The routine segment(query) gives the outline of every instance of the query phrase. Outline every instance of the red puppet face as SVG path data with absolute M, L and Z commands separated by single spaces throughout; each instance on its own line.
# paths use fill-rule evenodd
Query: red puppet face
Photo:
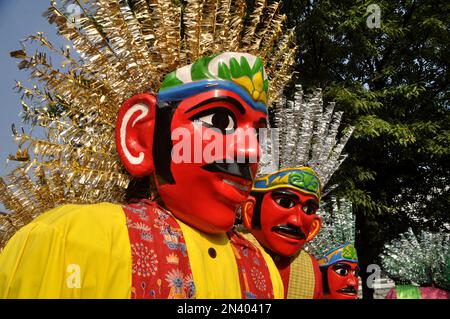
M 318 207 L 317 197 L 313 195 L 308 195 L 291 188 L 282 188 L 265 193 L 262 199 L 259 210 L 260 216 L 260 227 L 255 227 L 256 225 L 250 221 L 248 213 L 251 210 L 251 215 L 258 214 L 248 201 L 244 207 L 244 222 L 258 241 L 266 248 L 281 256 L 289 257 L 293 255 L 302 248 L 305 243 L 313 238 L 320 229 L 320 219 L 316 214 Z
M 184 222 L 204 232 L 211 233 L 222 233 L 231 229 L 235 219 L 237 208 L 242 205 L 250 193 L 257 170 L 259 158 L 259 144 L 256 131 L 267 126 L 266 108 L 264 104 L 253 101 L 247 93 L 237 85 L 226 81 L 210 82 L 206 81 L 183 86 L 158 94 L 158 102 L 153 96 L 146 94 L 137 95 L 127 101 L 119 111 L 116 135 L 119 155 L 128 171 L 134 176 L 140 177 L 152 174 L 155 178 L 156 187 L 164 206 Z
M 259 148 L 256 129 L 266 126 L 266 114 L 249 106 L 236 92 L 224 89 L 216 89 L 191 96 L 181 101 L 173 112 L 170 130 L 173 147 L 171 153 L 169 172 L 156 165 L 157 190 L 165 206 L 179 218 L 194 227 L 208 233 L 219 233 L 229 230 L 234 223 L 236 210 L 247 198 L 251 190 L 253 179 L 257 172 L 259 156 Z M 165 157 L 154 152 L 154 157 Z
M 225 52 L 217 55 L 203 57 L 166 75 L 156 98 L 148 94 L 141 94 L 133 97 L 126 101 L 119 111 L 116 129 L 116 141 L 118 153 L 127 171 L 135 178 L 153 177 L 163 205 L 181 220 L 193 227 L 207 233 L 222 233 L 232 228 L 238 207 L 243 204 L 250 192 L 258 166 L 259 156 L 259 146 L 256 129 L 267 127 L 268 80 L 265 74 L 262 59 L 246 53 Z
M 357 263 L 345 261 L 341 261 L 336 263 L 329 266 L 327 270 L 327 277 L 328 283 L 329 293 L 326 297 L 330 299 L 356 299 L 358 290 L 358 278 L 359 268 Z

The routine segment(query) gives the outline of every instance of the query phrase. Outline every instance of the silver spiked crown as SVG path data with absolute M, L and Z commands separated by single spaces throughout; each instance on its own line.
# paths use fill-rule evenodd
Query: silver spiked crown
M 450 234 L 445 232 L 433 233 L 427 231 L 423 231 L 419 234 L 415 234 L 410 227 L 407 232 L 403 233 L 397 238 L 391 241 L 384 246 L 384 250 L 380 257 L 383 270 L 396 282 L 404 284 L 416 284 L 424 286 L 430 285 L 434 285 L 446 290 L 450 290 Z
M 260 163 L 259 175 L 265 175 L 286 168 L 301 166 L 307 166 L 313 169 L 319 177 L 321 181 L 322 188 L 327 184 L 333 174 L 339 167 L 346 157 L 342 152 L 355 127 L 348 127 L 343 130 L 339 139 L 341 119 L 343 112 L 334 112 L 335 102 L 330 102 L 324 109 L 321 89 L 317 89 L 310 95 L 305 95 L 301 85 L 295 85 L 295 91 L 293 99 L 289 99 L 284 96 L 274 105 L 274 123 L 276 128 L 269 129 L 267 135 L 261 138 L 262 150 L 262 157 Z
M 355 238 L 355 217 L 352 210 L 351 202 L 344 199 L 337 199 L 333 197 L 324 205 L 319 209 L 318 214 L 322 221 L 322 226 L 320 231 L 314 239 L 305 245 L 305 250 L 312 254 L 315 258 L 320 258 L 324 256 L 329 252 L 338 247 L 345 244 L 354 244 Z

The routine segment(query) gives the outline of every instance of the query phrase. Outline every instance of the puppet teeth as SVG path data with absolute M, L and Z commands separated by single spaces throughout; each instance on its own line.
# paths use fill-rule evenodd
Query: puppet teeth
M 231 180 L 223 179 L 223 182 L 237 188 L 242 191 L 250 191 L 250 186 L 246 186 L 232 181 Z

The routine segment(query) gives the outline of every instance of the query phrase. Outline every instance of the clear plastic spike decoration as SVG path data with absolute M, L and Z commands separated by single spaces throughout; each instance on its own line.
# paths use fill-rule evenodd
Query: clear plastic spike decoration
M 266 0 L 256 0 L 250 13 L 245 0 L 186 0 L 182 9 L 180 0 L 61 0 L 51 2 L 45 16 L 72 45 L 61 48 L 52 45 L 41 32 L 31 36 L 22 41 L 22 48 L 10 54 L 19 60 L 19 68 L 29 71 L 31 84 L 17 83 L 17 89 L 22 95 L 22 120 L 34 128 L 36 134 L 13 128 L 14 138 L 18 145 L 17 153 L 8 158 L 16 162 L 15 169 L 7 176 L 0 179 L 0 199 L 10 214 L 0 215 L 0 249 L 15 231 L 46 210 L 65 203 L 123 202 L 125 191 L 130 179 L 116 153 L 114 139 L 116 113 L 125 99 L 142 92 L 157 93 L 164 75 L 203 56 L 228 51 L 246 52 L 262 57 L 269 81 L 269 100 L 275 102 L 292 75 L 291 69 L 296 53 L 293 30 L 286 30 L 282 27 L 286 17 L 280 13 L 280 1 L 268 5 Z M 77 8 L 78 15 L 67 14 L 70 6 Z M 39 46 L 38 51 L 30 50 L 30 46 Z M 61 61 L 57 66 L 53 61 Z
M 334 112 L 335 103 L 330 103 L 324 108 L 321 89 L 317 89 L 313 94 L 305 96 L 301 86 L 296 84 L 294 98 L 290 100 L 283 96 L 275 103 L 274 112 L 274 128 L 268 130 L 267 134 L 262 137 L 262 156 L 259 175 L 263 175 L 277 171 L 281 169 L 299 166 L 310 166 L 319 176 L 323 187 L 327 184 L 332 175 L 339 167 L 346 157 L 342 152 L 345 145 L 353 132 L 354 127 L 348 127 L 339 132 L 339 128 L 343 112 Z
M 423 231 L 417 236 L 410 227 L 408 231 L 402 234 L 397 238 L 385 245 L 384 250 L 380 257 L 382 263 L 382 267 L 389 277 L 394 280 L 398 284 L 416 284 L 422 286 L 435 286 L 450 291 L 450 234 L 442 232 L 434 233 Z
M 322 221 L 322 227 L 320 231 L 314 239 L 305 245 L 305 250 L 316 258 L 321 258 L 333 249 L 334 249 L 341 245 L 350 243 L 354 245 L 355 237 L 355 217 L 352 210 L 352 204 L 348 200 L 332 198 L 317 211 Z

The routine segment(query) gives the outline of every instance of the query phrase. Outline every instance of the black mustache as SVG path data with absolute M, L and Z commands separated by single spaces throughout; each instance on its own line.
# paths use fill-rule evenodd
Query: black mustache
M 250 165 L 246 163 L 225 163 L 225 159 L 223 163 L 215 162 L 203 165 L 202 168 L 208 171 L 213 172 L 224 173 L 251 181 L 253 181 L 253 177 L 250 169 Z
M 278 225 L 273 227 L 272 226 L 272 231 L 280 231 L 294 236 L 298 238 L 299 239 L 306 239 L 306 236 L 302 230 L 298 227 L 293 226 L 289 225 Z
M 356 289 L 352 286 L 348 286 L 344 288 L 338 290 L 338 292 L 347 293 L 352 293 L 356 294 L 357 293 Z

